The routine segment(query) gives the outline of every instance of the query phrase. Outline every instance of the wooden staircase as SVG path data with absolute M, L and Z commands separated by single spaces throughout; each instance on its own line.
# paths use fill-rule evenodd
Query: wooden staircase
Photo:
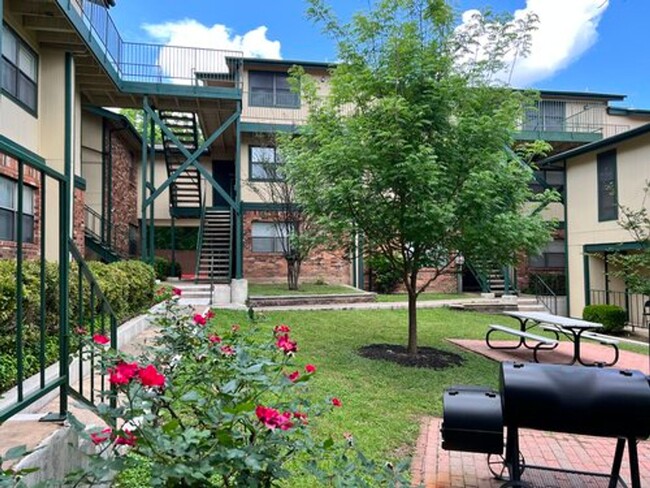
M 200 172 L 192 166 L 183 171 L 179 176 L 170 186 L 170 205 L 173 211 L 178 208 L 186 208 L 199 209 L 201 205 L 201 181 Z M 184 113 L 164 111 L 160 111 L 159 115 L 163 123 L 167 126 L 182 145 L 191 153 L 197 149 L 199 136 L 196 115 L 192 113 Z M 163 147 L 168 176 L 172 175 L 187 159 L 176 144 L 163 133 Z

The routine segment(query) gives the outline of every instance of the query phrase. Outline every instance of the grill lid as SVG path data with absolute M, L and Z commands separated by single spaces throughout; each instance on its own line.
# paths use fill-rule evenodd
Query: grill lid
M 505 425 L 524 428 L 589 435 L 643 439 L 650 437 L 650 386 L 645 375 L 638 371 L 631 371 L 558 365 L 508 362 L 501 365 L 500 384 L 503 401 Z

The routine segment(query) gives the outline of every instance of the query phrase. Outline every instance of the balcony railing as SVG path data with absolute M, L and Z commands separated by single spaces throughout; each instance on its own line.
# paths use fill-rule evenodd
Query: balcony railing
M 235 61 L 244 57 L 242 52 L 155 44 L 124 42 L 108 10 L 104 6 L 89 0 L 69 0 L 88 28 L 93 41 L 101 45 L 104 55 L 103 62 L 109 64 L 116 72 L 122 81 L 203 86 L 215 85 L 239 88 L 241 63 Z

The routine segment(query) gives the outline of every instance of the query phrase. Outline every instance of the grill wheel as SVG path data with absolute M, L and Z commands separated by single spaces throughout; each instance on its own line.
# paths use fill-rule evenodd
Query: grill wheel
M 487 454 L 487 463 L 489 471 L 490 471 L 495 479 L 505 481 L 509 480 L 509 475 L 507 466 L 504 455 L 499 454 Z M 519 457 L 520 473 L 523 474 L 525 467 L 525 459 L 520 450 L 517 457 Z M 523 482 L 512 482 L 515 483 L 523 483 L 519 485 L 517 484 L 509 485 L 507 486 L 518 487 L 530 486 Z M 507 485 L 503 485 L 503 488 Z

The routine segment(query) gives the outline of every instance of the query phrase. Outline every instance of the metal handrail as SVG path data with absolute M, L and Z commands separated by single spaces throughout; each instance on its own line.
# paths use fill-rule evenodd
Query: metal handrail
M 126 230 L 126 242 L 128 242 L 129 225 L 122 223 L 109 223 L 107 219 L 94 209 L 88 205 L 84 205 L 84 210 L 86 214 L 85 225 L 85 232 L 119 256 L 124 257 L 128 256 L 128 250 L 126 253 L 119 249 L 118 243 L 122 240 L 118 230 L 121 228 Z M 109 241 L 106 237 L 107 234 L 111 236 Z M 97 226 L 98 221 L 100 229 L 98 233 Z
M 203 245 L 203 236 L 205 223 L 206 209 L 206 205 L 207 191 L 203 191 L 200 219 L 199 233 L 197 241 L 196 257 L 195 278 L 195 283 L 197 283 L 199 279 L 200 263 Z
M 488 293 L 491 291 L 489 280 L 486 279 L 485 275 L 481 274 L 469 261 L 465 261 L 465 265 L 466 267 L 474 277 L 479 284 L 483 292 Z
M 529 273 L 529 279 L 533 281 L 533 288 L 536 300 L 540 303 L 552 314 L 557 315 L 558 309 L 558 296 L 540 275 L 533 273 Z M 542 291 L 547 293 L 540 293 L 540 286 Z

